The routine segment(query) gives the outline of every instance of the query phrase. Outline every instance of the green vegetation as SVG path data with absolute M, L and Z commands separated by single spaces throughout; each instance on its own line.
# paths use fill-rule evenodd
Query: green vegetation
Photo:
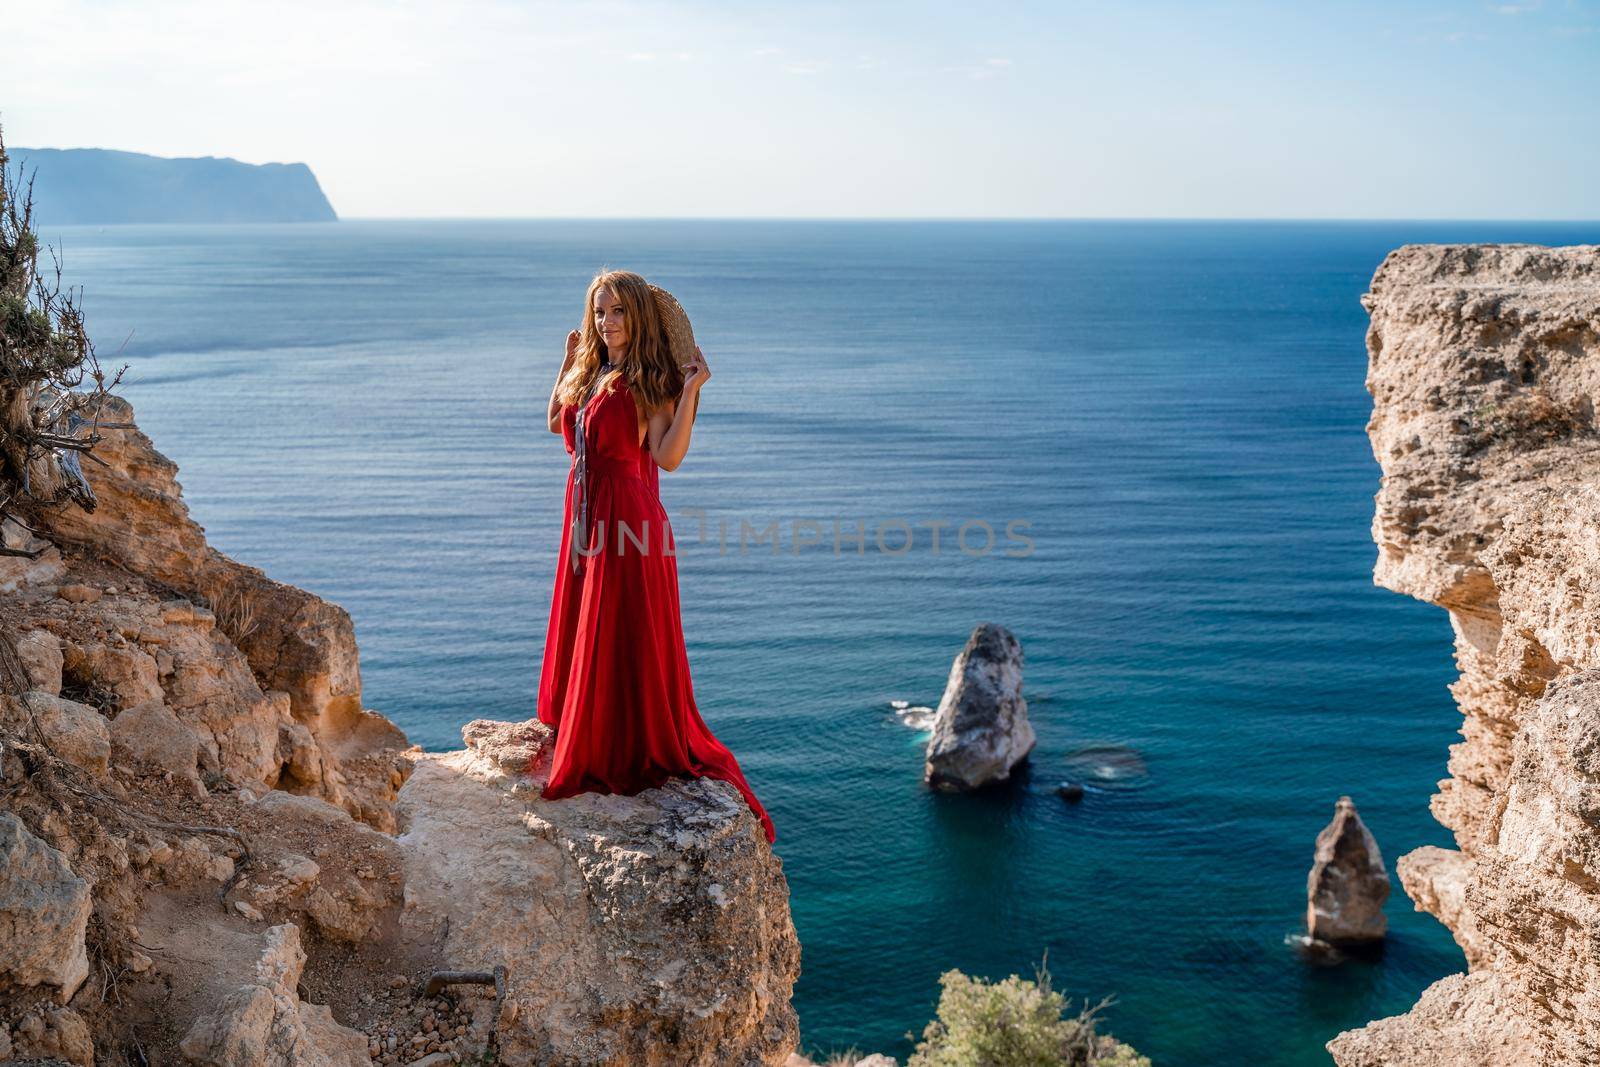
M 1151 1067 L 1151 1061 L 1109 1035 L 1097 1033 L 1098 1014 L 1113 1002 L 1108 997 L 1092 1008 L 1087 1004 L 1073 1017 L 1063 1017 L 1068 1007 L 1065 997 L 1051 989 L 1051 978 L 1042 961 L 1033 982 L 1014 975 L 993 984 L 951 968 L 939 977 L 942 989 L 935 1019 L 928 1023 L 907 1067 Z

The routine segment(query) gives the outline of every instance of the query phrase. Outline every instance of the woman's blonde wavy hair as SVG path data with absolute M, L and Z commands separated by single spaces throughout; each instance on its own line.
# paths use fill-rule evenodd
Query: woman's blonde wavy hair
M 627 358 L 622 372 L 638 404 L 649 414 L 682 392 L 683 373 L 674 358 L 651 291 L 645 279 L 635 272 L 603 269 L 592 279 L 585 297 L 579 344 L 571 366 L 558 384 L 556 394 L 562 405 L 579 406 L 601 376 L 600 364 L 609 355 L 594 322 L 594 297 L 601 287 L 611 290 L 621 304 L 629 340 Z M 607 389 L 614 388 L 614 380 L 603 383 Z

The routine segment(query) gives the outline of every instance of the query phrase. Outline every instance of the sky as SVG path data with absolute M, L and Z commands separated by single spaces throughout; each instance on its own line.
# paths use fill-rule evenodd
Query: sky
M 607 0 L 585 3 L 400 0 L 151 0 L 0 0 L 6 48 L 0 75 L 0 127 L 12 147 L 108 147 L 161 155 L 308 163 L 342 217 L 625 217 L 1600 218 L 1600 0 L 1339 3 L 1131 2 L 966 3 Z

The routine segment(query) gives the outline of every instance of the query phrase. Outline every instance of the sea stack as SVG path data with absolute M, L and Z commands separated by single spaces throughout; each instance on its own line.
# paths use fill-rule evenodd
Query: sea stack
M 1020 642 L 1008 629 L 993 623 L 978 624 L 953 663 L 945 691 L 935 715 L 933 733 L 926 750 L 925 783 L 941 791 L 964 791 L 1007 780 L 1013 767 L 1024 760 L 1035 744 L 1035 735 L 1027 716 L 1026 702 L 1021 691 L 1023 656 Z
M 1390 880 L 1375 839 L 1363 823 L 1350 796 L 1339 797 L 1333 820 L 1317 836 L 1314 863 L 1308 878 L 1307 928 L 1310 938 L 1330 944 L 1345 945 L 1382 940 L 1386 933 L 1386 918 L 1382 909 L 1390 891 Z

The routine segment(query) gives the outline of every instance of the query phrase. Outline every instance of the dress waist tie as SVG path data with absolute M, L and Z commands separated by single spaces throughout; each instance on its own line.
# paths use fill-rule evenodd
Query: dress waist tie
M 643 481 L 637 462 L 597 453 L 588 455 L 586 448 L 575 448 L 574 473 L 573 477 L 575 500 L 573 530 L 569 545 L 569 555 L 573 572 L 578 575 L 583 573 L 585 557 L 582 553 L 587 550 L 589 525 L 588 506 L 592 493 L 594 477 L 611 477 Z

